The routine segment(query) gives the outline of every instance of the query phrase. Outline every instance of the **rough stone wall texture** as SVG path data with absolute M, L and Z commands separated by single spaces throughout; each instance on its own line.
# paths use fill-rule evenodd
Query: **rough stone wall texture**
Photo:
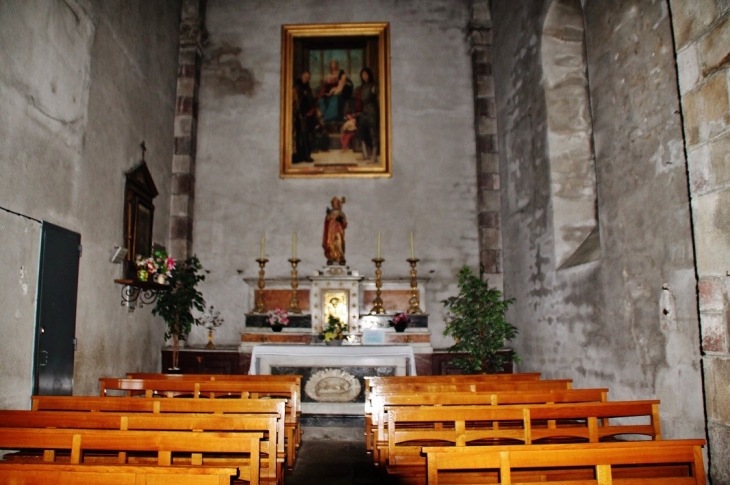
M 547 110 L 540 59 L 542 28 L 551 4 L 550 0 L 530 2 L 494 2 L 492 14 L 494 25 L 494 66 L 503 196 L 503 228 L 506 296 L 518 299 L 508 317 L 521 330 L 515 345 L 523 360 L 521 371 L 540 371 L 547 377 L 573 377 L 576 387 L 609 386 L 612 399 L 661 398 L 661 418 L 666 437 L 704 437 L 704 420 L 690 217 L 671 32 L 666 5 L 661 2 L 607 2 L 595 0 L 584 2 L 588 71 L 595 143 L 598 210 L 601 240 L 601 260 L 557 271 L 551 213 Z
M 503 290 L 502 263 L 502 236 L 500 227 L 501 191 L 499 170 L 493 69 L 492 68 L 492 31 L 491 8 L 488 0 L 473 0 L 469 30 L 472 49 L 472 68 L 475 102 L 475 127 L 477 147 L 478 226 L 479 230 L 480 263 L 485 266 L 485 272 L 491 284 L 499 290 Z
M 155 241 L 166 243 L 169 206 L 169 183 L 172 148 L 177 38 L 180 6 L 178 1 L 160 2 L 130 1 L 110 2 L 70 1 L 58 2 L 12 0 L 0 3 L 0 113 L 0 207 L 40 220 L 46 220 L 80 233 L 84 249 L 80 264 L 77 322 L 78 350 L 76 354 L 74 393 L 85 394 L 97 392 L 100 375 L 120 375 L 132 369 L 157 370 L 164 330 L 161 322 L 145 308 L 130 314 L 120 304 L 120 286 L 112 282 L 121 275 L 120 266 L 108 262 L 112 248 L 122 242 L 124 172 L 136 165 L 140 158 L 139 142 L 146 140 L 148 164 L 161 193 L 156 200 Z M 0 373 L 5 399 L 0 406 L 16 407 L 29 405 L 35 317 L 27 298 L 35 299 L 39 226 L 5 212 L 2 221 L 2 259 L 9 271 L 4 273 L 0 298 L 0 308 L 13 313 L 12 318 L 0 318 L 0 333 L 17 337 L 0 341 Z M 31 296 L 17 297 L 19 280 L 21 291 Z
M 470 16 L 469 0 L 374 1 L 362 3 L 340 0 L 319 3 L 284 0 L 278 2 L 221 0 L 209 3 L 206 24 L 211 37 L 201 80 L 196 176 L 194 248 L 204 266 L 211 271 L 202 287 L 208 301 L 221 311 L 227 323 L 216 331 L 215 342 L 239 343 L 244 313 L 253 307 L 243 277 L 256 277 L 260 234 L 266 231 L 267 277 L 288 277 L 291 233 L 298 232 L 301 277 L 325 265 L 321 242 L 325 210 L 333 196 L 346 196 L 348 266 L 372 278 L 377 232 L 382 232 L 383 277 L 406 277 L 409 273 L 409 231 L 414 230 L 419 275 L 432 278 L 427 285 L 428 298 L 420 306 L 431 315 L 433 344 L 442 348 L 450 344 L 441 334 L 444 328 L 442 306 L 439 301 L 456 293 L 455 273 L 464 263 L 476 268 L 479 260 L 478 245 L 474 110 L 470 52 L 466 29 Z M 393 178 L 387 179 L 279 179 L 280 34 L 281 24 L 352 22 L 391 22 Z M 195 328 L 190 343 L 204 343 L 205 329 Z M 227 68 L 218 62 L 224 53 Z
M 714 484 L 730 484 L 730 380 L 730 80 L 730 4 L 726 1 L 707 0 L 690 2 L 672 0 L 670 4 L 674 29 L 687 151 L 699 282 L 699 300 L 708 428 L 711 458 L 711 476 Z

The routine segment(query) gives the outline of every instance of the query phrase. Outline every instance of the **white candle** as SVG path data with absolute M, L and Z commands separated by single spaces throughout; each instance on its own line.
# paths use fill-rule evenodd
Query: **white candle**
M 414 240 L 413 230 L 410 233 L 410 245 L 411 259 L 415 259 Z
M 260 258 L 261 260 L 265 259 L 265 233 L 262 233 L 261 235 L 260 248 Z
M 292 259 L 297 259 L 297 236 L 296 232 L 293 232 L 292 239 Z
M 377 239 L 377 243 L 376 258 L 380 259 L 381 255 L 381 234 L 382 233 L 378 232 Z

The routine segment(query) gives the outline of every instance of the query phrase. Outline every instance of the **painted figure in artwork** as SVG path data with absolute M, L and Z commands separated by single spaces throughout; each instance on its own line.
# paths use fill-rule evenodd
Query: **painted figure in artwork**
M 327 209 L 327 213 L 325 218 L 323 236 L 323 247 L 328 266 L 334 264 L 342 265 L 346 265 L 345 254 L 345 230 L 347 227 L 347 220 L 345 215 L 342 211 L 342 206 L 345 202 L 345 196 L 341 200 L 337 197 L 334 197 L 331 202 L 332 207 Z

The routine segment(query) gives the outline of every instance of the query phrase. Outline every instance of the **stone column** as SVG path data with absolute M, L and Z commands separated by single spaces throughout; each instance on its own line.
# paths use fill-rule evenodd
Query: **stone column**
M 468 28 L 471 45 L 475 108 L 475 126 L 477 151 L 478 219 L 480 262 L 484 267 L 491 283 L 501 291 L 503 287 L 501 216 L 501 201 L 494 85 L 494 79 L 492 69 L 492 27 L 491 12 L 489 0 L 473 0 L 471 16 Z
M 730 56 L 728 49 L 730 38 L 730 4 L 724 0 L 705 0 L 694 2 L 670 0 L 669 4 L 673 24 L 688 164 L 697 271 L 699 282 L 699 303 L 708 437 L 709 441 L 710 476 L 714 484 L 730 484 L 730 390 L 727 385 L 730 380 L 730 236 L 730 131 Z
M 205 0 L 183 0 L 180 30 L 178 75 L 175 122 L 174 131 L 175 140 L 172 172 L 169 237 L 171 255 L 176 259 L 183 259 L 191 255 L 193 238 L 194 201 L 198 98 L 200 76 L 202 61 L 202 49 L 205 38 L 204 18 L 205 10 Z

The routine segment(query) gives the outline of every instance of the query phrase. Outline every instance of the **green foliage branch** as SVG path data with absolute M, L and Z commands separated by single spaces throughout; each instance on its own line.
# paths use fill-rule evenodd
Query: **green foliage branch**
M 450 297 L 441 302 L 448 311 L 446 327 L 443 334 L 454 338 L 455 343 L 447 350 L 452 353 L 465 353 L 464 357 L 457 357 L 451 362 L 466 374 L 477 374 L 501 372 L 505 364 L 512 361 L 519 362 L 519 358 L 513 349 L 498 354 L 503 349 L 505 340 L 511 340 L 518 332 L 517 328 L 506 321 L 505 314 L 510 304 L 514 303 L 514 299 L 504 300 L 501 292 L 495 288 L 490 288 L 484 276 L 485 270 L 481 265 L 479 275 L 475 275 L 467 265 L 458 272 L 459 295 Z
M 201 312 L 205 311 L 205 301 L 202 294 L 196 287 L 199 282 L 205 280 L 205 275 L 199 273 L 203 268 L 197 256 L 191 256 L 174 268 L 168 281 L 170 290 L 160 292 L 154 309 L 151 314 L 161 316 L 167 324 L 166 339 L 173 338 L 173 368 L 177 367 L 178 360 L 179 340 L 185 340 L 190 332 L 193 324 L 197 325 L 198 321 L 193 317 L 192 310 L 195 309 Z

